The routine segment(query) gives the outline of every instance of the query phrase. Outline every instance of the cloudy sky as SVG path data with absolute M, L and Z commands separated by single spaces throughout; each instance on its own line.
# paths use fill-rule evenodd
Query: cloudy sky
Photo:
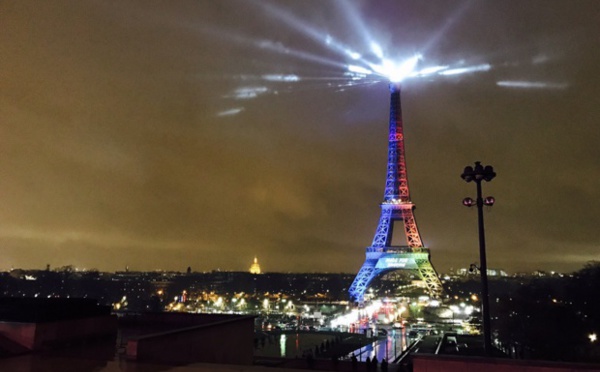
M 571 271 L 600 256 L 600 3 L 596 0 L 425 1 L 270 1 L 266 0 L 114 1 L 40 1 L 5 0 L 0 3 L 0 269 L 72 265 L 103 270 L 140 269 L 247 270 L 255 255 L 265 271 L 357 272 L 364 260 L 365 247 L 371 244 L 379 216 L 386 172 L 389 95 L 386 78 L 372 72 L 382 60 L 399 61 L 421 54 L 417 69 L 430 71 L 401 82 L 409 180 L 418 226 L 438 271 L 467 266 L 478 260 L 476 210 L 463 207 L 460 200 L 475 193 L 475 186 L 460 179 L 463 168 L 477 160 L 494 166 L 498 177 L 484 186 L 484 194 L 494 196 L 497 204 L 485 211 L 489 267 L 517 271 L 537 269 Z M 348 65 L 361 66 L 361 73 L 348 72 Z

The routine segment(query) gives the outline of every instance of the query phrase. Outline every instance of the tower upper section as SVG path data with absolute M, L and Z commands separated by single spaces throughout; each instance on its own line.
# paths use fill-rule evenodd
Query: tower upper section
M 389 130 L 388 158 L 386 184 L 384 194 L 384 203 L 410 203 L 410 196 L 408 184 L 407 171 L 405 158 L 404 139 L 400 90 L 401 92 L 399 83 L 390 83 L 390 107 Z

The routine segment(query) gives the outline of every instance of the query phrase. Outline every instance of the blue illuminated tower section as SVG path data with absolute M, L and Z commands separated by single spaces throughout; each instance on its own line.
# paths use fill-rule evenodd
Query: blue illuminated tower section
M 371 246 L 366 248 L 366 259 L 349 289 L 350 296 L 354 302 L 360 303 L 364 302 L 364 294 L 371 281 L 378 275 L 395 270 L 413 270 L 417 272 L 428 288 L 430 295 L 437 298 L 441 295 L 442 286 L 437 274 L 431 263 L 429 250 L 424 247 L 417 227 L 414 212 L 415 207 L 410 198 L 405 157 L 403 126 L 399 83 L 390 83 L 391 100 L 390 105 L 389 136 L 387 174 L 383 201 L 381 205 L 381 214 L 375 235 Z M 391 246 L 395 222 L 403 222 L 407 246 Z

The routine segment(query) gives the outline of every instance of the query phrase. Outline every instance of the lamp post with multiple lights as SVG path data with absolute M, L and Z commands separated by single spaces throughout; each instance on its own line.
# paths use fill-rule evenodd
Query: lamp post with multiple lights
M 473 167 L 467 165 L 460 177 L 467 182 L 475 181 L 477 188 L 477 200 L 468 197 L 463 200 L 463 204 L 468 207 L 476 205 L 478 210 L 478 226 L 479 234 L 480 264 L 479 269 L 481 278 L 482 288 L 481 298 L 484 345 L 485 354 L 491 357 L 492 351 L 490 325 L 489 300 L 488 289 L 484 226 L 483 213 L 483 205 L 492 206 L 495 201 L 493 197 L 482 198 L 482 181 L 490 182 L 496 175 L 492 166 L 482 166 L 478 160 Z

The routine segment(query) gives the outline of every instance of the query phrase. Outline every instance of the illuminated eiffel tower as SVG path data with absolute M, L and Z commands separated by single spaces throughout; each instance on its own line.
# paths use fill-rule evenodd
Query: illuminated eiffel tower
M 442 286 L 436 272 L 431 263 L 429 250 L 424 247 L 418 230 L 413 212 L 415 207 L 410 198 L 405 157 L 404 140 L 400 93 L 400 86 L 396 83 L 390 83 L 391 100 L 390 109 L 387 175 L 383 202 L 381 204 L 381 217 L 371 246 L 366 248 L 366 259 L 354 280 L 349 290 L 350 297 L 354 302 L 363 303 L 365 291 L 372 280 L 378 275 L 395 270 L 415 270 L 427 286 L 431 296 L 436 298 L 440 296 L 442 291 Z M 392 246 L 393 227 L 395 221 L 403 221 L 406 238 L 408 246 Z

